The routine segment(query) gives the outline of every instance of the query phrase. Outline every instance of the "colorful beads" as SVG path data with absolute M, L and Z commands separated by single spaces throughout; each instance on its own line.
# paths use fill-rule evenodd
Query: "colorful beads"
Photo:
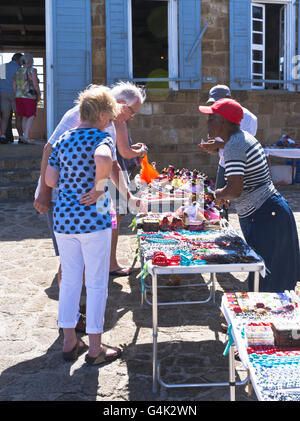
M 283 346 L 277 346 L 278 332 L 287 335 L 300 330 L 300 313 L 292 298 L 291 292 L 281 293 L 241 293 L 237 292 L 225 294 L 225 300 L 233 318 L 236 327 L 247 350 L 248 360 L 256 386 L 262 400 L 291 401 L 300 400 L 300 346 L 287 347 Z M 259 312 L 264 309 L 264 313 Z

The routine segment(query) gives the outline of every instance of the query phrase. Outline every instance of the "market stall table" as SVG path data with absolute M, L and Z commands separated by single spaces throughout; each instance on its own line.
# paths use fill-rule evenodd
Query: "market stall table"
M 141 273 L 142 289 L 142 302 L 146 301 L 152 308 L 153 342 L 153 392 L 156 393 L 158 383 L 167 388 L 188 387 L 198 387 L 231 386 L 234 369 L 234 357 L 233 350 L 230 348 L 229 357 L 229 366 L 230 374 L 228 383 L 171 384 L 165 383 L 160 377 L 160 364 L 157 359 L 158 337 L 158 306 L 165 306 L 207 303 L 209 300 L 215 301 L 215 282 L 217 273 L 242 272 L 255 272 L 254 288 L 257 292 L 259 288 L 259 275 L 264 276 L 265 270 L 265 265 L 261 258 L 239 237 L 239 240 L 247 247 L 248 262 L 245 255 L 245 262 L 233 263 L 209 263 L 205 261 L 193 264 L 160 266 L 153 264 L 152 260 L 145 261 L 145 254 L 141 251 L 141 261 L 142 269 Z M 210 293 L 207 300 L 177 301 L 158 302 L 158 290 L 161 288 L 174 288 L 171 286 L 158 286 L 158 275 L 173 275 L 175 274 L 210 274 L 210 279 L 207 283 L 193 284 L 185 284 L 180 286 L 185 288 L 205 285 L 210 287 Z M 201 238 L 205 241 L 205 236 L 213 235 L 217 238 L 222 236 L 223 231 L 211 231 L 205 232 L 197 232 L 189 233 L 188 235 Z M 138 230 L 139 249 L 143 250 L 144 242 L 147 235 L 151 238 L 151 234 Z M 223 254 L 220 258 L 232 260 L 232 255 L 228 249 L 228 255 Z M 152 291 L 152 302 L 149 301 L 146 296 L 147 290 Z M 145 284 L 145 278 L 149 274 L 151 278 L 151 284 Z M 170 238 L 176 237 L 176 233 L 170 233 Z M 234 231 L 230 228 L 227 228 L 232 235 Z M 159 237 L 160 233 L 155 234 Z M 238 237 L 235 232 L 236 240 Z M 162 235 L 167 233 L 161 233 Z
M 221 217 L 220 211 L 215 206 L 214 184 L 207 176 L 196 169 L 192 170 L 186 169 L 177 170 L 171 165 L 163 170 L 161 174 L 156 173 L 154 178 L 145 177 L 145 169 L 154 170 L 148 167 L 148 161 L 143 164 L 141 174 L 135 178 L 138 189 L 138 195 L 146 205 L 144 209 L 134 220 L 131 225 L 138 230 L 138 245 L 141 262 L 141 273 L 137 276 L 141 278 L 142 292 L 142 304 L 145 302 L 152 306 L 153 344 L 153 393 L 157 392 L 158 383 L 167 388 L 188 387 L 198 387 L 231 386 L 234 374 L 234 359 L 233 346 L 229 352 L 229 381 L 225 383 L 167 384 L 160 378 L 160 364 L 157 358 L 158 336 L 158 307 L 175 305 L 198 304 L 215 301 L 215 286 L 217 273 L 241 272 L 254 272 L 254 287 L 257 292 L 259 288 L 259 276 L 265 277 L 265 266 L 263 261 Z M 176 284 L 176 291 L 206 285 L 210 290 L 208 298 L 204 300 L 199 300 L 193 295 L 192 300 L 170 301 L 174 296 L 168 295 L 167 301 L 158 301 L 158 290 L 169 288 L 174 289 L 174 285 L 158 285 L 158 276 L 163 275 L 177 276 L 181 274 L 210 274 L 209 282 Z M 150 285 L 144 282 L 149 274 L 151 279 Z M 152 301 L 148 300 L 147 294 L 150 290 L 152 294 Z
M 240 359 L 246 368 L 254 390 L 259 401 L 300 400 L 300 315 L 298 306 L 300 302 L 299 298 L 294 291 L 285 291 L 285 293 L 225 293 L 222 299 L 221 309 L 229 325 L 230 345 L 234 343 L 237 348 Z M 230 394 L 231 400 L 235 400 L 235 372 L 233 364 L 232 368 L 232 384 L 230 388 Z
M 280 148 L 276 147 L 272 148 L 268 147 L 264 149 L 264 150 L 268 160 L 270 166 L 270 163 L 269 156 L 279 157 L 282 158 L 291 159 L 292 161 L 292 182 L 294 185 L 296 173 L 296 160 L 300 158 L 300 148 Z

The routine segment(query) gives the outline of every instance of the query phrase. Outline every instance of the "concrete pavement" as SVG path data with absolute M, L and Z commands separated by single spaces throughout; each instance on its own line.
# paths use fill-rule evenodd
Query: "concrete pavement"
M 229 390 L 225 388 L 167 389 L 161 388 L 156 396 L 152 392 L 152 315 L 150 306 L 140 307 L 140 281 L 135 278 L 139 270 L 139 262 L 135 264 L 136 272 L 127 277 L 110 279 L 104 336 L 102 342 L 117 346 L 122 345 L 124 349 L 122 358 L 102 367 L 88 367 L 82 354 L 75 363 L 65 363 L 62 358 L 62 337 L 57 328 L 58 289 L 56 276 L 59 261 L 54 253 L 45 218 L 34 211 L 31 201 L 0 201 L 0 343 L 0 401 L 187 401 L 229 401 Z M 226 345 L 226 335 L 220 331 L 220 303 L 224 291 L 247 290 L 244 274 L 217 276 L 216 303 L 160 308 L 159 313 L 158 355 L 162 366 L 162 376 L 166 382 L 189 383 L 228 381 L 228 359 L 222 355 Z M 128 228 L 131 218 L 125 217 L 122 224 L 118 253 L 121 263 L 125 265 L 131 264 L 136 251 L 136 235 Z M 300 230 L 300 196 L 299 184 L 281 189 L 294 211 L 299 234 Z M 255 401 L 257 397 L 247 395 L 247 386 L 237 387 L 236 398 L 243 401 Z M 206 288 L 192 292 L 185 290 L 183 296 L 188 299 L 196 294 L 205 299 L 208 292 Z M 247 374 L 239 361 L 237 367 L 237 379 L 244 379 Z M 239 229 L 236 214 L 231 214 L 230 218 L 232 225 Z M 87 343 L 89 338 L 83 336 Z

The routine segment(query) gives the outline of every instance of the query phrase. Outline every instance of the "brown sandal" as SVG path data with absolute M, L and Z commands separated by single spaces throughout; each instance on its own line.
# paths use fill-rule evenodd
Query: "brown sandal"
M 67 352 L 63 352 L 63 359 L 66 361 L 75 361 L 84 351 L 88 349 L 88 346 L 82 341 L 77 340 L 77 342 L 75 346 L 71 351 Z M 80 344 L 82 343 L 83 345 Z
M 221 323 L 220 328 L 221 326 L 221 330 L 225 333 L 229 332 L 228 331 L 228 324 L 226 323 Z
M 123 351 L 119 348 L 114 348 L 104 344 L 102 344 L 102 349 L 97 357 L 91 357 L 87 354 L 85 357 L 85 361 L 90 365 L 98 365 L 114 361 L 115 360 L 121 356 L 122 352 Z M 116 349 L 116 354 L 109 356 L 106 355 L 107 348 L 108 349 Z

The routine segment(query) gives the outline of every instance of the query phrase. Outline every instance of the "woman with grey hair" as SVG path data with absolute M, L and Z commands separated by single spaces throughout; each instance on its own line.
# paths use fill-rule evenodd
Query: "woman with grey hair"
M 36 115 L 37 104 L 41 96 L 37 74 L 37 70 L 33 66 L 33 58 L 31 54 L 25 53 L 20 60 L 21 68 L 17 70 L 14 77 L 13 88 L 15 93 L 16 109 L 18 116 L 22 118 L 23 137 L 20 136 L 19 143 L 27 144 L 29 139 L 29 134 L 31 127 Z

